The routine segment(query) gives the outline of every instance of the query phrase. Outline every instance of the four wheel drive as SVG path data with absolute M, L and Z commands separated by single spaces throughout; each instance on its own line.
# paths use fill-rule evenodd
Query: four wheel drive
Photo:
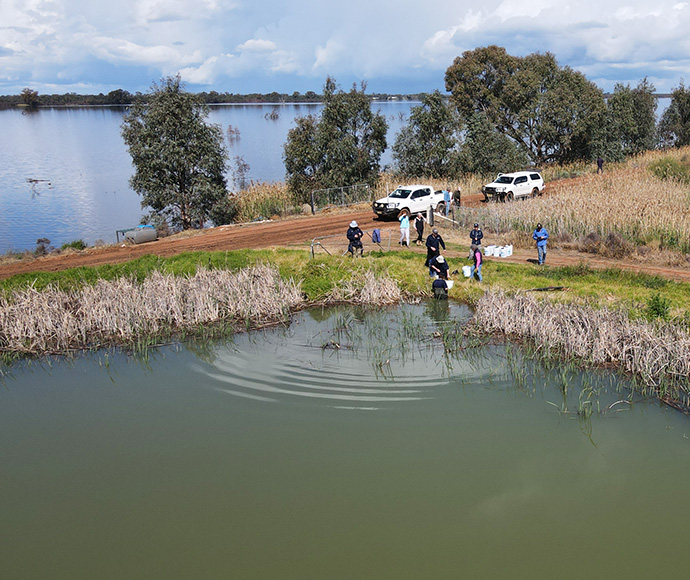
M 493 182 L 483 186 L 482 191 L 484 195 L 485 201 L 511 201 L 516 198 L 530 196 L 534 197 L 541 194 L 545 187 L 544 181 L 540 173 L 532 171 L 522 171 L 513 173 L 499 174 Z
M 377 216 L 382 217 L 397 217 L 401 211 L 406 209 L 412 216 L 419 212 L 425 213 L 429 207 L 437 211 L 441 211 L 445 205 L 442 191 L 435 191 L 431 186 L 423 185 L 407 185 L 400 186 L 386 197 L 376 200 L 372 205 L 373 209 Z

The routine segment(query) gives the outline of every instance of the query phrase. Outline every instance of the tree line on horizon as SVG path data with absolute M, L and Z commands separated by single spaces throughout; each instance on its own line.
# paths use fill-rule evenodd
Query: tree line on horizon
M 616 162 L 650 149 L 690 145 L 690 91 L 681 83 L 673 92 L 670 104 L 657 124 L 655 87 L 644 78 L 634 87 L 618 84 L 608 97 L 581 73 L 559 65 L 552 53 L 536 53 L 521 57 L 511 56 L 503 47 L 489 46 L 463 52 L 446 70 L 445 83 L 449 98 L 437 91 L 419 96 L 421 104 L 411 108 L 409 119 L 393 142 L 394 173 L 402 177 L 455 178 L 464 174 L 492 175 L 517 169 L 601 158 Z M 154 85 L 146 98 L 136 99 L 124 119 L 122 133 L 134 161 L 135 173 L 129 184 L 142 196 L 142 206 L 152 208 L 151 218 L 160 218 L 177 228 L 201 227 L 207 220 L 223 224 L 233 220 L 233 201 L 226 188 L 227 156 L 221 128 L 206 123 L 209 103 L 204 95 L 186 92 L 178 74 Z M 375 185 L 381 175 L 380 158 L 387 145 L 388 124 L 384 115 L 371 109 L 372 99 L 363 83 L 344 92 L 330 76 L 319 98 L 323 106 L 315 113 L 295 118 L 295 126 L 289 130 L 283 153 L 287 184 L 296 204 L 308 203 L 313 190 L 364 183 Z

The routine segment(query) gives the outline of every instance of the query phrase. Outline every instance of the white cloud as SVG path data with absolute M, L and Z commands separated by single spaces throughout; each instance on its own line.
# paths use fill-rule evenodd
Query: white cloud
M 141 84 L 141 74 L 154 78 L 183 70 L 188 81 L 234 92 L 253 92 L 258 82 L 291 92 L 299 79 L 310 79 L 311 87 L 320 87 L 327 74 L 346 85 L 353 80 L 398 80 L 398 85 L 414 90 L 432 90 L 443 86 L 443 74 L 454 58 L 464 51 L 491 44 L 504 45 L 510 54 L 552 51 L 561 64 L 569 64 L 601 83 L 645 77 L 657 78 L 657 87 L 669 89 L 683 76 L 688 77 L 690 45 L 685 32 L 690 24 L 690 3 L 676 1 L 610 0 L 603 11 L 600 0 L 428 0 L 400 0 L 394 7 L 381 0 L 352 0 L 346 4 L 319 0 L 253 0 L 122 0 L 116 3 L 100 3 L 89 0 L 0 0 L 0 93 L 23 86 L 52 86 L 61 77 L 67 86 L 103 84 L 107 66 L 121 76 L 109 79 L 115 88 L 141 89 L 127 84 L 130 78 Z M 412 88 L 415 77 L 433 85 Z

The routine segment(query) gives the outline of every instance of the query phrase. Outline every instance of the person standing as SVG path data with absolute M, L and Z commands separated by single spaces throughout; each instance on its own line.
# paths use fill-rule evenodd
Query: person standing
M 400 229 L 401 235 L 399 243 L 401 245 L 409 247 L 409 230 L 410 228 L 409 215 L 407 211 L 403 210 L 399 215 L 398 218 L 400 222 Z
M 429 266 L 431 261 L 440 254 L 440 246 L 445 250 L 446 248 L 445 244 L 441 236 L 436 228 L 434 228 L 431 235 L 427 237 L 426 243 L 427 251 L 427 255 L 425 263 L 425 266 Z
M 483 232 L 479 227 L 479 223 L 474 223 L 474 228 L 470 231 L 469 236 L 471 240 L 471 244 L 477 246 L 481 246 L 481 241 L 483 238 Z
M 425 220 L 423 215 L 420 211 L 416 216 L 414 223 L 415 230 L 417 231 L 417 236 L 416 245 L 419 245 L 423 243 L 423 236 Z
M 546 257 L 547 249 L 547 242 L 549 235 L 546 229 L 542 225 L 541 223 L 538 223 L 533 233 L 533 238 L 536 242 L 538 254 L 538 264 L 543 265 L 545 261 Z
M 449 188 L 443 190 L 443 194 L 445 210 L 445 216 L 448 217 L 450 209 L 451 201 L 451 194 Z
M 602 157 L 600 156 L 598 156 L 597 161 L 597 172 L 598 174 L 603 173 L 603 167 L 604 161 Z
M 478 246 L 472 244 L 471 248 L 474 262 L 471 271 L 470 279 L 474 278 L 475 271 L 476 271 L 479 282 L 482 282 L 483 280 L 481 272 L 482 262 L 483 264 L 483 258 L 481 250 Z
M 441 278 L 435 278 L 432 284 L 432 290 L 434 297 L 438 300 L 448 300 L 448 285 L 445 279 Z

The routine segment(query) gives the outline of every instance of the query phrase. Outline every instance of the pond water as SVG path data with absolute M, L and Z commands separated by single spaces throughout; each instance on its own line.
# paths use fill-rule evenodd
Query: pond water
M 450 319 L 470 316 L 463 307 L 437 303 L 365 313 L 354 308 L 300 313 L 289 327 L 255 332 L 206 346 L 170 346 L 141 359 L 110 352 L 64 362 L 21 364 L 12 369 L 0 394 L 0 524 L 3 577 L 15 579 L 228 578 L 479 578 L 544 579 L 684 577 L 690 558 L 682 545 L 688 529 L 687 482 L 690 477 L 690 424 L 685 416 L 649 401 L 617 402 L 627 398 L 624 383 L 607 373 L 574 373 L 562 368 L 549 370 L 522 358 L 517 349 L 501 346 L 470 348 L 446 358 L 434 333 L 447 336 Z M 595 392 L 595 412 L 586 421 L 569 412 L 580 407 L 580 393 Z
M 0 170 L 0 253 L 35 248 L 37 239 L 48 238 L 55 247 L 81 238 L 90 245 L 100 239 L 110 244 L 116 241 L 116 230 L 136 226 L 143 215 L 139 196 L 129 188 L 128 181 L 133 172 L 131 160 L 120 133 L 125 108 L 96 107 L 92 108 L 48 108 L 29 113 L 16 109 L 0 110 L 0 122 L 3 138 L 0 142 L 0 157 L 4 161 Z M 241 157 L 249 166 L 248 178 L 257 181 L 283 181 L 285 173 L 282 157 L 283 147 L 295 117 L 318 113 L 322 105 L 304 104 L 280 104 L 276 105 L 237 105 L 215 106 L 210 109 L 209 121 L 221 126 L 226 136 L 230 126 L 239 130 L 239 137 L 225 139 L 230 159 L 228 175 L 230 188 L 236 157 Z M 406 123 L 410 108 L 416 104 L 408 101 L 375 102 L 371 107 L 384 114 L 389 123 L 388 142 L 392 144 L 398 131 Z M 382 166 L 392 163 L 390 147 L 381 158 Z

